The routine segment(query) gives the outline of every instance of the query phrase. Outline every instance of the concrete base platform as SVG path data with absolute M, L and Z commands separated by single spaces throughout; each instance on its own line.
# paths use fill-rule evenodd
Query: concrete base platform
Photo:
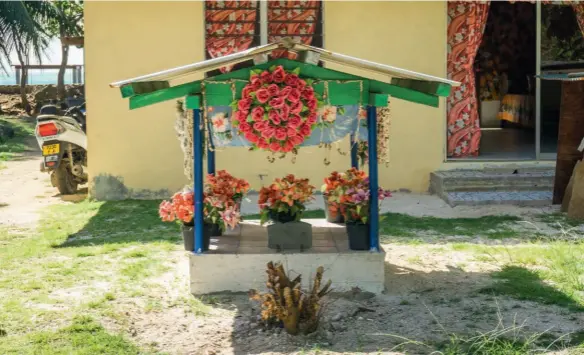
M 190 254 L 190 268 L 191 290 L 192 294 L 203 294 L 226 291 L 237 292 L 246 292 L 252 289 L 264 291 L 266 279 L 266 264 L 270 261 L 282 263 L 291 277 L 301 274 L 303 278 L 303 286 L 307 288 L 318 266 L 325 267 L 324 280 L 331 279 L 335 291 L 347 291 L 354 287 L 358 287 L 364 291 L 380 293 L 384 290 L 384 266 L 385 252 L 350 251 L 344 225 L 331 224 L 322 219 L 302 220 L 311 224 L 313 233 L 313 248 L 306 250 L 288 250 L 281 252 L 267 248 L 268 243 L 266 227 L 260 225 L 258 221 L 245 221 L 234 231 L 229 232 L 220 237 L 212 238 L 209 251 L 201 255 Z

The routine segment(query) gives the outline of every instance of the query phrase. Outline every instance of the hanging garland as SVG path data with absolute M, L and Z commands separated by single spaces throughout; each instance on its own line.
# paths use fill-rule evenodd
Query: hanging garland
M 253 149 L 259 149 L 275 153 L 297 152 L 297 147 L 310 136 L 317 123 L 318 117 L 317 110 L 323 104 L 320 97 L 312 87 L 312 80 L 304 80 L 299 78 L 299 68 L 287 73 L 282 66 L 274 66 L 267 70 L 252 70 L 249 84 L 244 87 L 241 99 L 235 101 L 230 105 L 234 113 L 232 122 L 237 129 L 239 135 L 241 135 L 252 144 Z

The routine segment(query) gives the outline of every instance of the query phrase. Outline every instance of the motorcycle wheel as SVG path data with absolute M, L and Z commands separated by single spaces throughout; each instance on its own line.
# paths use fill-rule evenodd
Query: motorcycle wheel
M 74 174 L 73 175 L 65 162 L 62 162 L 57 169 L 53 172 L 55 184 L 61 195 L 67 195 L 74 194 L 77 190 L 78 184 L 75 180 Z

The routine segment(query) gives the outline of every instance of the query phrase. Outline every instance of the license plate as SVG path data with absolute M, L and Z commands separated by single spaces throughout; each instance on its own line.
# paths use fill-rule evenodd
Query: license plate
M 51 145 L 47 145 L 43 146 L 42 153 L 43 151 L 43 156 L 58 154 L 59 154 L 60 150 L 60 144 L 49 144 Z

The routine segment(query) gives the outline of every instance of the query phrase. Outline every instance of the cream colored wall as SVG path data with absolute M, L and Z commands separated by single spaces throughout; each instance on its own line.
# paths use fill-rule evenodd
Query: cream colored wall
M 86 42 L 87 92 L 89 112 L 89 169 L 92 177 L 104 174 L 123 177 L 125 186 L 134 190 L 176 190 L 185 183 L 182 171 L 182 156 L 174 130 L 174 101 L 130 111 L 127 100 L 122 100 L 118 91 L 107 87 L 109 82 L 201 60 L 204 56 L 202 4 L 197 2 L 156 3 L 152 2 L 86 2 Z M 324 12 L 325 48 L 338 52 L 413 70 L 444 77 L 446 52 L 445 40 L 446 26 L 445 2 L 359 2 L 326 2 Z M 418 192 L 427 191 L 430 172 L 438 168 L 443 160 L 445 116 L 444 99 L 439 110 L 395 99 L 392 103 L 391 162 L 390 167 L 380 167 L 381 185 L 393 189 L 403 188 Z M 269 164 L 264 153 L 248 151 L 242 148 L 232 148 L 216 153 L 217 169 L 227 169 L 233 174 L 247 179 L 256 188 L 261 185 L 260 173 L 265 183 L 290 172 L 308 178 L 318 187 L 330 171 L 347 169 L 350 164 L 349 155 L 339 155 L 334 147 L 332 151 L 312 147 L 301 149 L 295 165 L 287 158 Z M 347 139 L 338 145 L 345 153 L 349 152 L 349 143 Z M 327 156 L 331 162 L 327 167 L 322 163 Z M 148 197 L 147 192 L 132 195 Z
M 325 47 L 330 50 L 373 61 L 446 78 L 446 2 L 359 2 L 325 2 Z M 417 192 L 424 192 L 428 190 L 429 182 L 429 173 L 439 168 L 444 159 L 446 109 L 445 100 L 441 99 L 440 108 L 433 108 L 396 99 L 390 99 L 391 114 L 392 118 L 390 134 L 390 167 L 379 167 L 380 185 L 393 189 L 405 188 Z M 334 69 L 339 67 L 327 66 Z
M 149 197 L 147 192 L 165 189 L 174 190 L 184 185 L 186 180 L 182 172 L 182 154 L 174 131 L 175 113 L 175 101 L 166 102 L 136 110 L 129 111 L 128 99 L 122 99 L 119 90 L 110 88 L 108 83 L 198 61 L 204 60 L 203 15 L 203 4 L 199 2 L 100 2 L 90 1 L 85 3 L 85 40 L 86 90 L 88 114 L 88 158 L 90 182 L 97 176 L 105 174 L 123 178 L 124 185 L 133 191 L 124 197 Z M 111 194 L 107 198 L 114 198 L 118 193 L 115 186 L 110 186 Z

